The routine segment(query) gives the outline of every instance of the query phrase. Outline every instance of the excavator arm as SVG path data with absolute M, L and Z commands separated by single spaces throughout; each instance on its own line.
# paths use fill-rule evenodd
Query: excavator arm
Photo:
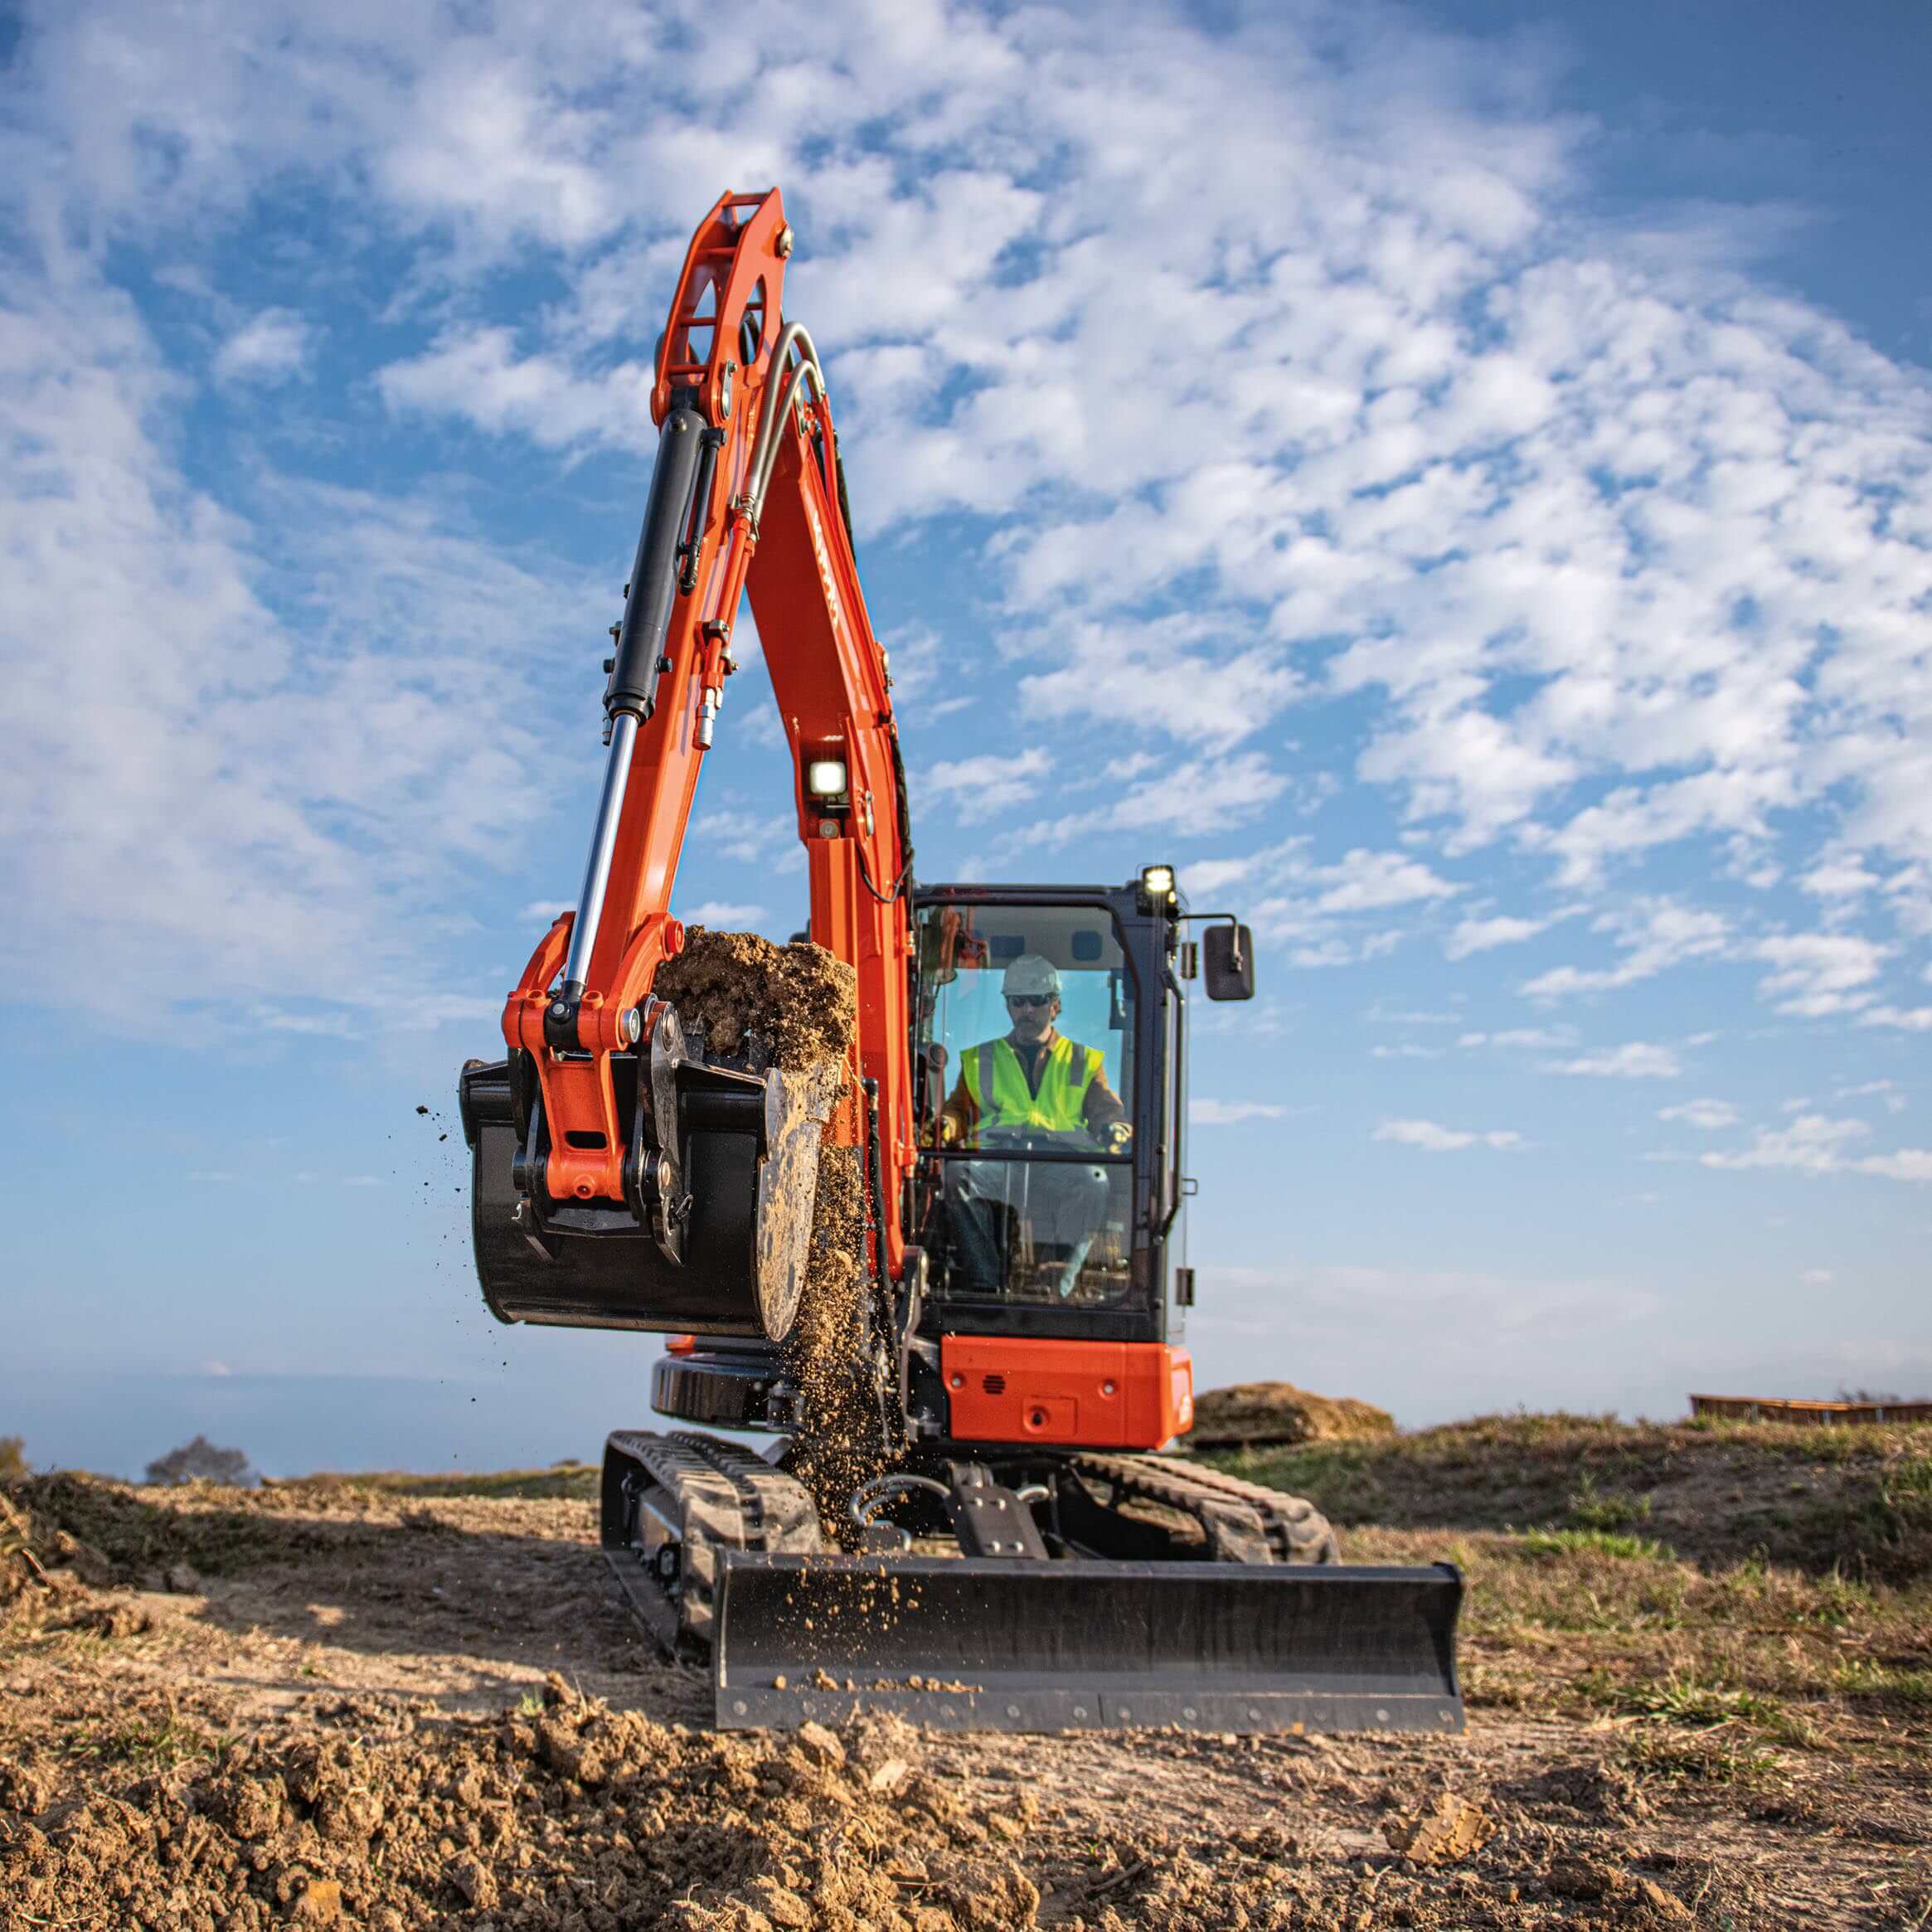
M 578 905 L 557 920 L 534 952 L 503 1012 L 527 1240 L 553 1265 L 568 1236 L 650 1233 L 667 1267 L 716 1272 L 719 1245 L 693 1251 L 706 1211 L 670 1112 L 692 1082 L 672 1009 L 652 995 L 658 968 L 684 944 L 670 900 L 703 758 L 712 743 L 734 656 L 734 625 L 748 591 L 792 755 L 799 833 L 809 856 L 812 938 L 856 969 L 859 1061 L 825 1129 L 836 1145 L 878 1147 L 878 1268 L 896 1279 L 905 1259 L 900 1184 L 914 1161 L 908 1021 L 910 842 L 905 787 L 886 661 L 866 614 L 845 512 L 837 443 L 823 370 L 808 333 L 779 318 L 792 233 L 775 191 L 721 197 L 693 235 L 658 353 L 652 403 L 659 449 L 604 695 L 608 764 Z M 622 1325 L 680 1329 L 694 1324 L 692 1293 L 669 1294 L 652 1321 L 648 1294 L 630 1296 Z M 706 1095 L 710 1117 L 746 1092 Z M 529 1319 L 582 1319 L 581 1297 L 575 1314 L 521 1312 Z M 731 1225 L 764 1209 L 736 1202 Z

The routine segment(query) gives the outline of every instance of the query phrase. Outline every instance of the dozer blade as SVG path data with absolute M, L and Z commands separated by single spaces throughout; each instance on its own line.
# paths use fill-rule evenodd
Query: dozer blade
M 721 1554 L 713 1638 L 716 1721 L 721 1728 L 786 1728 L 884 1710 L 939 1729 L 1033 1731 L 1158 1726 L 1213 1732 L 1388 1731 L 1454 1733 L 1464 1726 L 1454 1647 L 1463 1582 L 1453 1565 L 1404 1567 L 779 1555 L 732 1551 Z

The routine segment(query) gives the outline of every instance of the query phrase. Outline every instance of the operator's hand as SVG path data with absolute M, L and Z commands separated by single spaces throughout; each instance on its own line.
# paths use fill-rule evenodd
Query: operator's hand
M 949 1148 L 961 1138 L 960 1124 L 955 1117 L 943 1113 L 939 1119 L 937 1137 L 939 1145 Z
M 1109 1124 L 1103 1131 L 1102 1138 L 1106 1151 L 1117 1155 L 1124 1155 L 1130 1151 L 1133 1139 L 1133 1128 L 1128 1121 L 1122 1119 Z

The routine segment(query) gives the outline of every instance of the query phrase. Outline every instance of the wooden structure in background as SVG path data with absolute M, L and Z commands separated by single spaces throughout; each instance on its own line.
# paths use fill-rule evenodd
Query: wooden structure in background
M 1694 1393 L 1688 1396 L 1693 1416 L 1740 1420 L 1834 1425 L 1932 1422 L 1932 1401 L 1859 1401 L 1721 1396 Z

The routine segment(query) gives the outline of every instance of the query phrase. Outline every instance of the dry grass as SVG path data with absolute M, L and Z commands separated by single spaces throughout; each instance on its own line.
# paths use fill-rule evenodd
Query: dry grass
M 1558 1414 L 1488 1417 L 1383 1441 L 1306 1444 L 1287 1449 L 1212 1456 L 1218 1465 L 1313 1498 L 1339 1526 L 1630 1532 L 1702 1565 L 1757 1561 L 1868 1580 L 1908 1581 L 1932 1574 L 1932 1425 L 1850 1429 L 1698 1421 L 1659 1425 Z
M 595 1501 L 601 1474 L 597 1465 L 566 1460 L 544 1468 L 481 1473 L 455 1472 L 446 1474 L 425 1474 L 406 1472 L 321 1473 L 277 1481 L 264 1487 L 292 1492 L 369 1492 L 384 1495 L 429 1498 L 468 1497 L 516 1500 L 557 1499 Z
M 1843 1787 L 1910 1773 L 1932 1712 L 1932 1427 L 1825 1430 L 1785 1425 L 1629 1425 L 1577 1416 L 1486 1418 L 1382 1444 L 1342 1444 L 1217 1459 L 1224 1466 L 1312 1497 L 1343 1527 L 1344 1556 L 1359 1561 L 1454 1561 L 1468 1581 L 1463 1654 L 1471 1707 L 1566 1715 L 1619 1730 L 1631 1765 L 1649 1777 L 1769 1789 L 1800 1754 Z

